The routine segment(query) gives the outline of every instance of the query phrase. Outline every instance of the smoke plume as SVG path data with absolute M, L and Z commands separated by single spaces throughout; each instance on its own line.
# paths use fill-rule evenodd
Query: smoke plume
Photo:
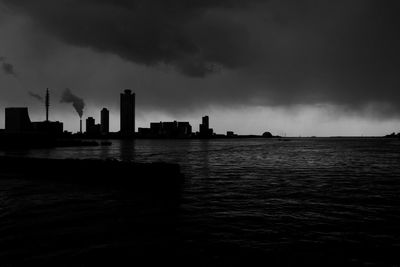
M 69 88 L 66 88 L 62 94 L 60 102 L 63 103 L 72 103 L 73 106 L 77 112 L 80 118 L 82 118 L 85 105 L 84 100 L 80 98 L 73 94 Z
M 40 102 L 44 102 L 44 101 L 43 97 L 38 94 L 34 93 L 35 92 L 28 91 L 28 94 L 32 97 L 40 101 Z
M 28 95 L 36 99 L 41 102 L 44 102 L 44 100 L 42 96 L 26 89 L 25 86 L 22 85 L 21 81 L 16 72 L 15 69 L 14 65 L 8 62 L 5 57 L 0 57 L 0 60 L 1 66 L 5 74 L 14 76 L 16 78 L 20 85 L 20 87 L 27 91 Z
M 1 68 L 3 69 L 4 73 L 8 75 L 12 75 L 16 77 L 17 75 L 15 71 L 14 67 L 11 63 L 7 62 L 5 58 L 4 57 L 0 57 Z

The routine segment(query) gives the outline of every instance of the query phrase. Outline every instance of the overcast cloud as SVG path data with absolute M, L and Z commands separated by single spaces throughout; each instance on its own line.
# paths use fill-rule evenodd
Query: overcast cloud
M 323 105 L 335 106 L 338 114 L 358 114 L 363 117 L 397 119 L 400 111 L 400 66 L 399 5 L 394 1 L 355 0 L 351 1 L 272 0 L 268 1 L 221 1 L 175 0 L 171 1 L 151 0 L 118 1 L 70 0 L 53 1 L 49 0 L 0 0 L 0 33 L 4 41 L 0 45 L 0 57 L 5 58 L 19 77 L 7 77 L 4 72 L 0 74 L 2 104 L 16 103 L 24 95 L 22 87 L 36 88 L 33 93 L 41 93 L 45 87 L 53 88 L 53 97 L 59 98 L 64 88 L 69 88 L 84 98 L 90 106 L 118 106 L 118 92 L 131 87 L 138 95 L 138 105 L 144 110 L 154 110 L 171 114 L 193 111 L 206 110 L 210 107 L 230 108 L 247 107 L 287 107 Z

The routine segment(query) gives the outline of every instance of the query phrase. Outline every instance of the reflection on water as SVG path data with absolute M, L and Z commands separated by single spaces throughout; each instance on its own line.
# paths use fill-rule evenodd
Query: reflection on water
M 107 157 L 105 158 L 117 158 L 124 161 L 134 161 L 135 159 L 135 151 L 136 153 L 135 145 L 135 141 L 123 140 L 122 140 L 118 142 L 119 150 L 119 156 L 116 156 L 116 155 L 111 152 L 113 152 L 112 147 L 107 147 L 100 150 L 108 151 L 107 152 Z
M 158 140 L 114 141 L 112 146 L 65 148 L 19 151 L 2 151 L 0 155 L 14 155 L 51 158 L 113 158 L 143 162 L 163 161 L 180 163 L 186 178 L 179 207 L 164 200 L 144 199 L 138 196 L 106 189 L 83 188 L 75 185 L 45 184 L 2 178 L 0 189 L 0 255 L 11 262 L 24 256 L 27 264 L 46 259 L 50 261 L 94 262 L 113 261 L 117 258 L 133 260 L 129 255 L 153 258 L 154 254 L 162 254 L 165 260 L 181 263 L 188 260 L 199 265 L 238 264 L 260 259 L 273 265 L 296 265 L 300 263 L 321 265 L 394 265 L 400 263 L 397 253 L 400 249 L 400 167 L 400 144 L 399 140 L 375 139 L 294 139 L 289 142 L 260 139 L 226 140 Z M 64 245 L 54 245 L 60 240 L 64 240 Z M 74 242 L 83 237 L 86 242 Z

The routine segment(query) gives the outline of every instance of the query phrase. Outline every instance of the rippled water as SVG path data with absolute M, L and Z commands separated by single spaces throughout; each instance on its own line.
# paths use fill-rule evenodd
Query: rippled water
M 160 261 L 192 265 L 251 265 L 261 262 L 271 265 L 377 265 L 400 266 L 400 141 L 387 139 L 350 139 L 314 138 L 285 141 L 262 139 L 213 140 L 154 140 L 114 141 L 111 147 L 67 148 L 21 151 L 0 151 L 0 155 L 64 158 L 114 158 L 144 162 L 163 161 L 179 163 L 186 177 L 179 203 L 153 199 L 105 188 L 91 188 L 68 184 L 34 182 L 4 177 L 0 181 L 0 260 L 10 265 L 42 264 L 89 265 L 130 261 L 134 263 L 141 259 L 152 263 Z

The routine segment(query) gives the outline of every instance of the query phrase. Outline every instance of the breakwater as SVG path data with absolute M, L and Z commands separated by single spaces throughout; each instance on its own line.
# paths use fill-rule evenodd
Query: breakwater
M 145 187 L 150 187 L 154 189 L 161 188 L 166 190 L 177 187 L 184 181 L 178 164 L 165 163 L 161 162 L 149 163 L 139 163 L 127 161 L 91 159 L 51 159 L 39 158 L 17 157 L 9 157 L 5 156 L 0 158 L 0 164 L 2 171 L 2 176 L 38 180 L 46 180 L 56 182 L 60 181 L 84 184 L 101 185 L 129 187 L 131 189 L 141 189 Z

